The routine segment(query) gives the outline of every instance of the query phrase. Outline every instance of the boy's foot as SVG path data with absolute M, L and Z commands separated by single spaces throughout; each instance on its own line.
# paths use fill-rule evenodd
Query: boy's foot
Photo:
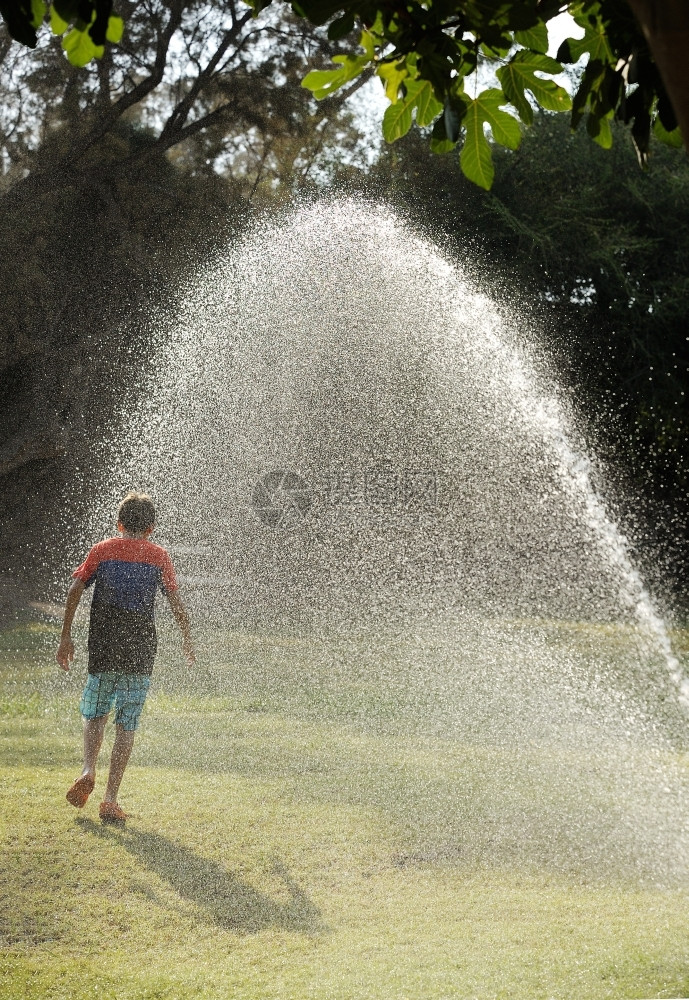
M 94 779 L 89 775 L 83 775 L 74 782 L 66 794 L 66 798 L 68 802 L 77 808 L 83 808 L 89 796 L 94 788 Z
M 99 816 L 103 823 L 120 824 L 124 824 L 128 816 L 117 803 L 109 802 L 101 802 L 99 809 Z

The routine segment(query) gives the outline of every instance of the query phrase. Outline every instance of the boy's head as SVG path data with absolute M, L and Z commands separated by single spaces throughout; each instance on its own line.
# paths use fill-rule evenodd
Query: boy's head
M 131 534 L 150 533 L 155 525 L 155 510 L 153 502 L 147 494 L 130 491 L 119 505 L 117 518 L 118 526 Z

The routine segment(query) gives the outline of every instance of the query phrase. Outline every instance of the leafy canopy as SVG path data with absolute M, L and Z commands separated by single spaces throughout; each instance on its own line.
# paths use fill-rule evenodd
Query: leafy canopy
M 531 125 L 535 105 L 552 112 L 570 111 L 573 128 L 585 118 L 588 134 L 603 148 L 612 144 L 611 118 L 629 123 L 641 162 L 645 162 L 652 130 L 671 145 L 682 145 L 675 114 L 646 41 L 626 0 L 335 0 L 291 0 L 292 10 L 315 25 L 327 25 L 330 40 L 342 40 L 356 32 L 358 49 L 334 57 L 335 68 L 309 71 L 302 84 L 319 100 L 330 97 L 354 81 L 375 74 L 380 78 L 390 104 L 383 121 L 384 138 L 391 143 L 407 133 L 413 124 L 431 128 L 431 148 L 441 153 L 461 142 L 460 166 L 467 177 L 483 188 L 490 188 L 493 177 L 492 147 L 494 143 L 516 150 L 521 138 L 521 123 Z M 52 31 L 63 36 L 63 46 L 70 62 L 79 67 L 103 55 L 105 43 L 119 43 L 124 22 L 112 13 L 112 0 L 54 0 L 48 9 L 43 0 L 0 0 L 0 11 L 13 38 L 34 47 L 41 24 L 48 16 Z M 549 20 L 567 9 L 584 33 L 582 39 L 566 39 L 555 59 L 547 55 Z M 588 61 L 573 99 L 555 80 L 566 63 L 576 63 L 584 56 Z M 247 0 L 255 15 L 279 0 Z M 483 88 L 481 66 L 491 64 L 496 78 Z
M 42 0 L 0 0 L 0 12 L 6 24 L 9 34 L 16 40 L 32 48 L 37 45 L 37 32 L 47 17 L 53 34 L 63 36 L 62 45 L 70 62 L 77 67 L 84 67 L 94 58 L 101 58 L 104 54 L 106 41 L 113 44 L 120 43 L 125 25 L 122 19 L 112 14 L 113 0 L 56 0 L 48 5 Z

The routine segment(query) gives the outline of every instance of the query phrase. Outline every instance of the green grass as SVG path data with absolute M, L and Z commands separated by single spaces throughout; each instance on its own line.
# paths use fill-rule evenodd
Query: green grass
M 0 992 L 3 998 L 216 998 L 346 1000 L 440 1000 L 444 998 L 655 998 L 689 996 L 689 885 L 678 823 L 686 823 L 687 753 L 671 741 L 653 740 L 644 728 L 634 740 L 584 720 L 596 691 L 571 679 L 556 732 L 531 729 L 518 710 L 481 736 L 483 722 L 508 703 L 503 694 L 475 720 L 464 718 L 467 703 L 476 708 L 489 690 L 466 669 L 454 685 L 429 665 L 445 661 L 448 640 L 441 633 L 390 638 L 277 636 L 213 632 L 201 639 L 202 663 L 194 678 L 185 677 L 165 642 L 157 678 L 120 798 L 132 816 L 124 830 L 100 826 L 96 815 L 104 769 L 93 798 L 79 814 L 63 801 L 81 759 L 77 704 L 84 673 L 60 674 L 50 663 L 55 630 L 35 626 L 0 635 Z M 550 650 L 559 671 L 563 645 L 601 672 L 608 656 L 614 674 L 626 649 L 623 633 L 581 628 L 573 652 L 566 627 L 520 624 L 499 631 L 492 648 L 494 668 L 504 679 L 507 661 L 527 647 Z M 547 676 L 543 682 L 544 713 L 553 707 Z M 644 720 L 643 696 L 631 713 Z

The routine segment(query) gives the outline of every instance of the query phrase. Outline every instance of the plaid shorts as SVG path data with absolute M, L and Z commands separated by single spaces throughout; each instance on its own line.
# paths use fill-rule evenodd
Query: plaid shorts
M 113 671 L 99 674 L 89 674 L 80 703 L 80 711 L 84 719 L 91 720 L 107 715 L 116 706 L 115 722 L 125 730 L 132 731 L 137 729 L 140 715 L 150 684 L 150 676 L 136 673 L 122 673 Z

